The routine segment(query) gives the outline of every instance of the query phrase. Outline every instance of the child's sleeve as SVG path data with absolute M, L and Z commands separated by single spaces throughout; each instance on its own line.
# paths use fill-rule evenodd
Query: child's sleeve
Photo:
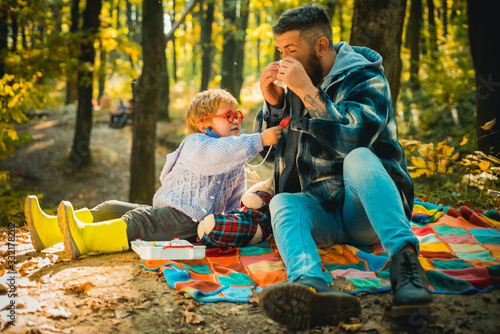
M 204 175 L 215 175 L 228 172 L 243 166 L 247 162 L 253 159 L 263 148 L 260 133 L 247 135 L 233 136 L 217 138 L 197 136 L 194 140 L 187 142 L 181 153 L 181 157 L 186 169 L 195 174 Z

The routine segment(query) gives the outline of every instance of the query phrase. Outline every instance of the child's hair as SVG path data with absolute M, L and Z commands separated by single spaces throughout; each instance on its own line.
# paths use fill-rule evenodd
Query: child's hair
M 186 121 L 187 128 L 189 133 L 199 133 L 198 120 L 204 116 L 211 115 L 215 115 L 221 103 L 232 104 L 238 105 L 237 101 L 227 90 L 221 89 L 210 89 L 205 91 L 204 91 L 197 94 L 190 103 L 187 108 Z

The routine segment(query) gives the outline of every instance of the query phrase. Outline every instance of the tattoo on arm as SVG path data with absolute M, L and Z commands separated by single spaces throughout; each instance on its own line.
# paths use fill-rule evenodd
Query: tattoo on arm
M 326 116 L 329 115 L 328 111 L 326 107 L 326 102 L 319 93 L 314 97 L 310 95 L 305 96 L 304 100 L 306 103 L 306 107 L 311 117 L 316 118 L 331 118 Z

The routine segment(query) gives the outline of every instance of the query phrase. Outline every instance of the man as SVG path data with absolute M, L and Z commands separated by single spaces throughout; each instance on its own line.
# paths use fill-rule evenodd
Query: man
M 264 313 L 277 322 L 294 329 L 303 329 L 320 325 L 333 325 L 359 315 L 361 307 L 357 298 L 330 288 L 323 275 L 317 246 L 330 246 L 334 244 L 371 245 L 380 242 L 391 258 L 391 282 L 394 294 L 392 311 L 394 316 L 408 316 L 415 312 L 427 312 L 431 309 L 432 297 L 428 289 L 427 279 L 417 257 L 419 245 L 409 223 L 413 201 L 413 184 L 407 170 L 403 151 L 398 141 L 389 86 L 383 74 L 382 59 L 378 53 L 366 48 L 350 46 L 344 42 L 333 45 L 331 21 L 321 7 L 306 6 L 285 11 L 273 28 L 277 48 L 282 55 L 282 60 L 271 64 L 263 70 L 260 85 L 266 103 L 255 119 L 254 131 L 260 131 L 278 124 L 283 118 L 292 117 L 269 161 L 275 164 L 274 177 L 276 194 L 270 204 L 273 232 L 281 256 L 287 268 L 288 282 L 265 287 L 260 296 L 260 305 Z M 287 87 L 281 88 L 280 81 Z

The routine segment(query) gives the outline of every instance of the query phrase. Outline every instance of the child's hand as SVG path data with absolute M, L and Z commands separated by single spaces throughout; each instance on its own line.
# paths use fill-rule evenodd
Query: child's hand
M 277 143 L 281 137 L 282 133 L 283 127 L 279 126 L 277 126 L 267 129 L 260 134 L 263 146 L 269 146 Z

